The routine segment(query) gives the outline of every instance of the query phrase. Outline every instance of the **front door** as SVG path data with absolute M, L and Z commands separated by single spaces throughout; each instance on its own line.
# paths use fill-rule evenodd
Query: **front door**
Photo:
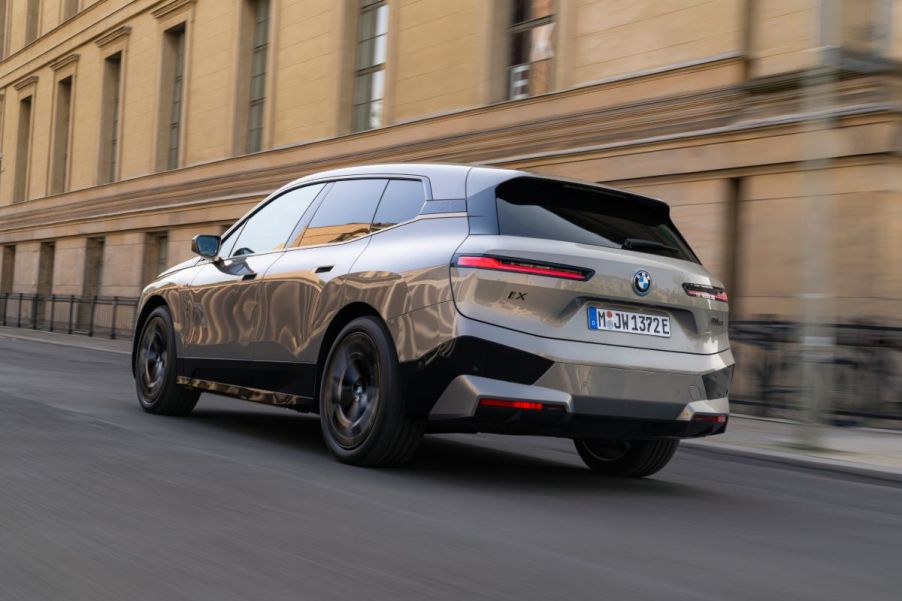
M 253 387 L 252 346 L 257 334 L 260 319 L 258 282 L 274 262 L 279 258 L 292 231 L 323 186 L 319 184 L 288 191 L 269 201 L 250 216 L 235 234 L 225 240 L 218 259 L 199 266 L 188 290 L 185 343 L 182 372 L 189 377 L 220 383 Z

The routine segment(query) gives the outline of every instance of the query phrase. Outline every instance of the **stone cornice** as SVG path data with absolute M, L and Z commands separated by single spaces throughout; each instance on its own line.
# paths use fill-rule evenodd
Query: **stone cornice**
M 195 0 L 165 0 L 151 11 L 152 15 L 158 19 L 164 18 L 173 13 L 190 5 L 194 4 Z
M 96 45 L 102 48 L 121 39 L 126 38 L 131 34 L 131 26 L 121 26 L 105 32 L 94 39 Z
M 117 229 L 114 215 L 149 215 L 183 210 L 188 204 L 214 206 L 237 194 L 253 195 L 276 188 L 297 177 L 335 167 L 368 162 L 403 161 L 431 161 L 512 164 L 527 156 L 552 157 L 626 155 L 644 150 L 686 148 L 699 143 L 713 144 L 722 139 L 760 139 L 803 130 L 812 116 L 800 113 L 798 91 L 768 95 L 750 94 L 740 84 L 600 107 L 593 97 L 572 103 L 575 94 L 589 94 L 584 90 L 546 95 L 534 110 L 526 111 L 524 103 L 514 102 L 478 108 L 346 136 L 284 147 L 257 154 L 225 159 L 70 192 L 64 195 L 0 207 L 0 242 L 13 233 L 97 220 L 111 220 L 107 227 Z M 842 82 L 837 86 L 835 106 L 844 123 L 864 127 L 862 135 L 873 142 L 857 151 L 873 154 L 892 152 L 886 145 L 891 138 L 872 128 L 894 124 L 898 111 L 889 100 L 897 79 L 871 76 Z M 602 85 L 593 92 L 601 99 L 607 90 Z
M 38 75 L 30 75 L 13 83 L 13 88 L 20 91 L 32 85 L 37 83 L 38 79 Z
M 55 71 L 57 71 L 66 67 L 79 61 L 79 54 L 75 53 L 63 57 L 57 60 L 50 64 L 50 68 Z

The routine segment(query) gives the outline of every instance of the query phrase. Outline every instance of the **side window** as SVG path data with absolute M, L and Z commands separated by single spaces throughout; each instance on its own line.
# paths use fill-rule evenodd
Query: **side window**
M 413 180 L 391 180 L 388 185 L 376 212 L 373 222 L 373 230 L 377 231 L 415 218 L 419 213 L 425 201 L 424 188 L 422 182 Z
M 273 200 L 249 218 L 238 237 L 235 247 L 229 256 L 237 256 L 269 252 L 282 249 L 295 226 L 325 184 L 316 184 L 289 191 Z
M 302 237 L 299 246 L 307 246 L 346 241 L 368 234 L 377 206 L 387 184 L 387 180 L 374 180 L 345 180 L 336 182 L 320 205 Z

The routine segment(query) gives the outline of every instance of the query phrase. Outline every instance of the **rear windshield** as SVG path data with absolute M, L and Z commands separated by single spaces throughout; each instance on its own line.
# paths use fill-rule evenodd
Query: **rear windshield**
M 659 201 L 603 189 L 538 178 L 516 178 L 499 185 L 496 190 L 499 230 L 501 234 L 572 242 L 662 255 L 699 263 L 698 259 L 671 221 L 667 205 Z

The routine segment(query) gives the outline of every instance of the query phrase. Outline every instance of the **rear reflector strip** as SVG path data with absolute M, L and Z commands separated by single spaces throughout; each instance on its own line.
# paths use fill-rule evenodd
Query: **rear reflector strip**
M 723 288 L 698 284 L 684 283 L 683 288 L 689 296 L 704 298 L 708 300 L 712 300 L 724 302 L 728 302 L 728 296 L 726 292 Z
M 479 401 L 479 405 L 483 407 L 496 407 L 540 411 L 543 409 L 544 405 L 538 402 L 506 400 L 484 398 Z
M 713 423 L 718 424 L 725 424 L 727 421 L 727 415 L 695 414 L 692 419 L 693 421 L 697 421 Z
M 453 264 L 459 267 L 468 267 L 552 277 L 582 281 L 586 281 L 593 275 L 592 271 L 578 268 L 531 262 L 524 261 L 517 259 L 478 255 L 464 255 L 456 258 Z

